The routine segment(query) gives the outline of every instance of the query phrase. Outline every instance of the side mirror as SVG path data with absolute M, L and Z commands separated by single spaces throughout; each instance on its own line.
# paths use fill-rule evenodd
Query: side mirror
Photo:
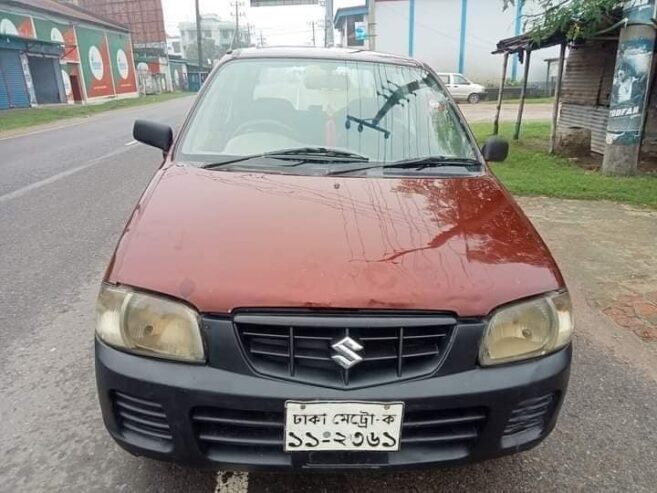
M 173 130 L 168 126 L 153 122 L 144 120 L 136 120 L 133 129 L 133 135 L 134 139 L 145 144 L 158 148 L 164 151 L 165 153 L 169 151 L 173 142 Z
M 486 141 L 482 149 L 482 153 L 486 161 L 491 162 L 502 162 L 507 159 L 509 151 L 509 144 L 505 139 L 495 136 L 491 136 Z

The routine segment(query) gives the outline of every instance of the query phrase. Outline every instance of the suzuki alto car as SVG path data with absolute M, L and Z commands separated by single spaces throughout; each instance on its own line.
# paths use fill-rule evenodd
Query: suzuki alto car
M 205 84 L 177 138 L 165 125 L 137 121 L 134 138 L 162 149 L 166 157 L 130 217 L 106 273 L 97 304 L 96 369 L 99 398 L 106 427 L 116 442 L 133 454 L 191 465 L 236 470 L 408 468 L 472 462 L 532 448 L 554 428 L 568 382 L 573 324 L 570 300 L 562 277 L 548 249 L 513 199 L 491 172 L 487 162 L 504 160 L 509 146 L 493 137 L 480 150 L 453 100 L 431 68 L 411 59 L 362 51 L 272 48 L 237 50 L 224 57 Z

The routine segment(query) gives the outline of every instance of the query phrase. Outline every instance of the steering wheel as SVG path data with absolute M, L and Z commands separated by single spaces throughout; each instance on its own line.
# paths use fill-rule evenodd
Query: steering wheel
M 248 121 L 238 126 L 233 135 L 236 136 L 241 134 L 263 129 L 268 130 L 272 130 L 276 133 L 286 135 L 294 139 L 296 133 L 292 128 L 286 124 L 276 120 L 270 119 L 258 119 Z

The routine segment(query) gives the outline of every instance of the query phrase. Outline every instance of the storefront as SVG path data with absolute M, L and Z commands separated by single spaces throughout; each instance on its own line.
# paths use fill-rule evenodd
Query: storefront
M 26 107 L 37 104 L 79 103 L 118 97 L 138 97 L 137 79 L 130 35 L 127 28 L 96 17 L 85 11 L 49 0 L 29 1 L 12 1 L 0 7 L 0 100 L 0 109 Z
M 23 108 L 36 104 L 53 104 L 65 102 L 66 98 L 64 82 L 59 66 L 60 57 L 63 52 L 63 46 L 59 43 L 36 40 L 28 40 L 14 35 L 0 34 L 0 109 Z

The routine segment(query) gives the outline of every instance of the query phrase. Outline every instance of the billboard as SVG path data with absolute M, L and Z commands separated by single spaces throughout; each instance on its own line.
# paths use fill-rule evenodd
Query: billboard
M 74 27 L 72 25 L 36 18 L 33 18 L 37 39 L 45 41 L 50 41 L 63 43 L 65 47 L 64 52 L 62 56 L 62 60 L 68 62 L 79 62 L 79 57 Z
M 35 37 L 32 25 L 32 19 L 28 16 L 16 14 L 0 11 L 0 34 L 15 36 L 26 38 L 33 38 Z
M 302 5 L 318 5 L 319 0 L 250 0 L 251 7 L 260 7 L 279 6 Z
M 112 74 L 114 83 L 114 87 L 117 94 L 132 93 L 137 92 L 136 77 L 132 52 L 130 38 L 127 34 L 114 33 L 108 32 L 107 37 L 112 67 Z
M 109 49 L 107 39 L 104 32 L 89 28 L 77 27 L 78 48 L 80 53 L 81 64 L 87 97 L 91 98 L 103 96 L 110 96 L 114 94 L 114 90 L 112 78 L 112 66 L 109 54 Z

